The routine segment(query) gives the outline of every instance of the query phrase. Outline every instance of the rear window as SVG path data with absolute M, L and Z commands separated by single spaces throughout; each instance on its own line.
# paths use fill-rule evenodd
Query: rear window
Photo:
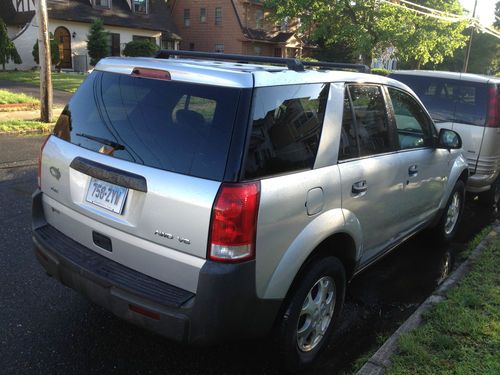
M 193 176 L 215 180 L 223 179 L 241 89 L 218 87 L 181 82 L 139 78 L 121 74 L 95 71 L 87 78 L 66 107 L 55 126 L 54 133 L 61 138 L 82 147 L 118 158 L 160 169 Z
M 255 91 L 253 103 L 253 117 L 251 135 L 246 157 L 244 177 L 248 179 L 275 175 L 305 169 L 309 169 L 313 167 L 319 145 L 329 88 L 329 84 L 308 84 L 258 88 Z
M 431 77 L 392 74 L 391 77 L 400 81 L 408 85 L 420 98 L 433 118 L 437 122 L 454 122 L 480 126 L 485 126 L 487 115 L 487 83 L 473 82 L 449 79 L 443 79 Z

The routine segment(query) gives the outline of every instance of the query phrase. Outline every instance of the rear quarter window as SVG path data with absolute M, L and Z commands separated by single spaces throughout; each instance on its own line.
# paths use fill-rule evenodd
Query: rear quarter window
M 251 179 L 269 176 L 306 169 L 312 169 L 318 150 L 327 101 L 329 88 L 329 84 L 310 84 L 306 85 L 292 85 L 272 87 L 257 88 L 254 95 L 252 115 L 251 134 L 248 144 L 244 169 L 244 179 Z

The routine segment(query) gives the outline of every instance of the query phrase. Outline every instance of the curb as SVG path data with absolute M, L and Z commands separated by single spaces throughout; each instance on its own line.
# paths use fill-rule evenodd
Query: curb
M 405 333 L 413 330 L 419 326 L 422 322 L 422 315 L 433 306 L 444 300 L 447 292 L 459 282 L 463 279 L 463 278 L 470 270 L 472 265 L 472 261 L 477 258 L 486 247 L 490 240 L 500 234 L 500 224 L 495 222 L 490 232 L 477 246 L 466 260 L 428 297 L 406 321 L 399 327 L 371 357 L 355 375 L 375 375 L 384 374 L 385 370 L 391 365 L 390 358 L 397 349 L 400 336 Z

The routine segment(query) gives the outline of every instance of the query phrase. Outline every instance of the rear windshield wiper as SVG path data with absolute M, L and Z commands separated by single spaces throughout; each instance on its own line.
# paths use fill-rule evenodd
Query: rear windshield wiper
M 79 136 L 92 140 L 111 147 L 115 150 L 124 150 L 125 146 L 110 140 L 103 138 L 90 135 L 83 133 L 78 133 L 75 135 Z

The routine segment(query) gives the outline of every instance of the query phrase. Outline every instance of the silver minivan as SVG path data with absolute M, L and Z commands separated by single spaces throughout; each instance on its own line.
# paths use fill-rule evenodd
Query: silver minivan
M 470 176 L 466 189 L 473 194 L 478 194 L 480 202 L 489 205 L 497 203 L 500 197 L 500 78 L 471 74 L 435 71 L 398 71 L 390 74 L 391 78 L 397 79 L 412 88 L 422 101 L 433 118 L 438 129 L 443 128 L 453 129 L 460 134 L 470 171 Z
M 327 343 L 341 312 L 348 281 L 412 235 L 428 227 L 438 240 L 450 240 L 458 230 L 468 173 L 459 135 L 450 129 L 438 132 L 423 105 L 406 85 L 384 77 L 354 72 L 308 69 L 298 60 L 174 51 L 162 51 L 157 58 L 109 58 L 102 60 L 72 97 L 42 148 L 39 169 L 39 188 L 33 196 L 33 238 L 36 257 L 50 275 L 126 320 L 180 342 L 200 344 L 271 335 L 279 349 L 276 354 L 288 370 L 298 370 L 312 363 Z

